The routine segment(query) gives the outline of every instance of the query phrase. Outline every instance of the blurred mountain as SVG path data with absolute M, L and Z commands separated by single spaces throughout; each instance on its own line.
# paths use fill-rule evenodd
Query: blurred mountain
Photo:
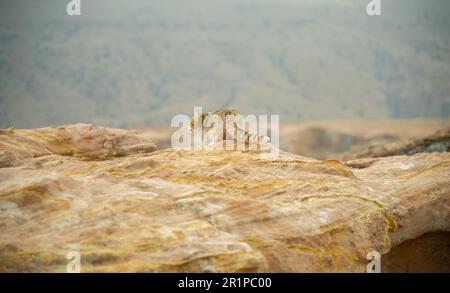
M 151 124 L 169 123 L 172 116 L 179 113 L 192 114 L 195 104 L 208 110 L 231 106 L 244 113 L 279 114 L 282 122 L 324 119 L 448 117 L 450 112 L 450 2 L 445 0 L 410 0 L 382 1 L 382 16 L 370 17 L 365 13 L 368 1 L 347 0 L 331 1 L 257 0 L 239 1 L 234 0 L 94 1 L 82 1 L 82 16 L 66 16 L 67 1 L 37 1 L 9 0 L 0 2 L 0 127 L 30 128 L 58 124 L 85 122 L 115 127 L 139 127 Z

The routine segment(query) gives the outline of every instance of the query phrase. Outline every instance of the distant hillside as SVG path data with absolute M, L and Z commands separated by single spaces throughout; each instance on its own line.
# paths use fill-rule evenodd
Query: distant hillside
M 86 122 L 115 127 L 140 127 L 145 125 L 168 123 L 174 114 L 191 113 L 195 104 L 210 110 L 226 106 L 236 108 L 245 113 L 263 113 L 280 114 L 282 122 L 316 119 L 363 118 L 448 117 L 450 113 L 450 0 L 410 0 L 382 1 L 382 17 L 368 17 L 364 9 L 369 0 L 315 0 L 303 1 L 285 0 L 159 1 L 82 1 L 82 16 L 70 17 L 65 14 L 65 6 L 69 1 L 9 1 L 0 1 L 0 128 L 11 126 L 29 128 L 63 123 Z

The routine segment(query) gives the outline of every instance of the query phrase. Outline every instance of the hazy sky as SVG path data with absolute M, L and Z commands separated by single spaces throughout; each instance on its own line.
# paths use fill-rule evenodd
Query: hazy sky
M 54 124 L 85 122 L 117 127 L 138 127 L 151 124 L 168 124 L 173 115 L 180 113 L 191 114 L 194 106 L 203 106 L 207 111 L 222 107 L 233 107 L 246 114 L 279 114 L 281 122 L 317 119 L 409 117 L 448 117 L 450 112 L 450 0 L 382 0 L 382 16 L 369 16 L 365 13 L 368 0 L 312 0 L 306 1 L 270 0 L 204 0 L 118 1 L 82 0 L 81 16 L 68 16 L 65 11 L 69 0 L 47 1 L 1 0 L 0 5 L 0 127 L 39 127 Z

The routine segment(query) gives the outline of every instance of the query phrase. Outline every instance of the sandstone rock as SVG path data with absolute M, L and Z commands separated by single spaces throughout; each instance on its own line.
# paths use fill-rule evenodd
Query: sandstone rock
M 432 233 L 428 233 L 415 239 L 406 241 L 396 246 L 387 254 L 381 258 L 382 271 L 405 273 L 435 273 L 450 272 L 450 232 L 434 232 Z
M 450 149 L 450 126 L 449 128 L 441 129 L 430 135 L 425 136 L 399 140 L 391 143 L 373 144 L 363 150 L 350 152 L 343 157 L 344 160 L 359 158 L 379 157 L 383 157 L 401 155 L 411 155 L 423 152 L 448 152 Z
M 156 146 L 149 138 L 130 131 L 100 127 L 95 127 L 89 124 L 77 124 L 57 127 L 49 127 L 32 130 L 16 130 L 12 129 L 0 130 L 0 167 L 13 166 L 17 166 L 22 160 L 46 155 L 55 154 L 93 159 L 103 159 L 115 156 L 122 156 L 134 153 L 146 153 L 156 150 Z
M 369 162 L 353 161 L 353 168 L 334 160 L 320 161 L 282 152 L 275 158 L 262 151 L 170 150 L 154 151 L 147 139 L 123 130 L 98 129 L 88 125 L 76 125 L 63 128 L 47 128 L 34 131 L 14 130 L 14 134 L 1 134 L 0 146 L 9 163 L 0 168 L 0 272 L 64 272 L 67 264 L 66 254 L 72 250 L 81 253 L 81 272 L 356 272 L 366 271 L 368 251 L 376 251 L 386 254 L 399 244 L 432 231 L 450 231 L 450 153 L 429 153 L 373 159 Z M 103 145 L 112 140 L 112 148 Z

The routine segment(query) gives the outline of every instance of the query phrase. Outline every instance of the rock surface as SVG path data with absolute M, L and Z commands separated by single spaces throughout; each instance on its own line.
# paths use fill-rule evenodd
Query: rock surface
M 450 151 L 450 126 L 449 128 L 441 129 L 430 135 L 425 136 L 399 140 L 391 143 L 381 143 L 373 144 L 363 150 L 352 152 L 347 154 L 342 158 L 345 160 L 357 158 L 382 157 L 401 155 L 411 155 L 424 152 L 446 152 Z
M 11 128 L 0 130 L 0 167 L 9 167 L 19 165 L 22 160 L 48 155 L 54 154 L 77 157 L 87 159 L 103 159 L 118 156 L 122 156 L 134 153 L 146 153 L 156 150 L 156 146 L 148 137 L 137 134 L 136 132 L 119 129 L 113 129 L 101 127 L 95 127 L 89 124 L 76 124 L 56 127 L 49 127 L 32 130 L 16 130 Z
M 415 273 L 435 273 L 450 272 L 450 232 L 434 232 L 425 234 L 415 239 L 406 241 L 394 247 L 389 253 L 384 255 L 381 259 L 382 272 Z
M 450 153 L 423 153 L 414 155 L 355 160 L 347 165 L 335 160 L 320 161 L 282 152 L 275 158 L 263 151 L 163 150 L 154 151 L 154 146 L 147 137 L 123 130 L 114 130 L 86 125 L 69 126 L 34 130 L 2 130 L 0 134 L 0 272 L 65 272 L 67 263 L 66 254 L 72 250 L 81 253 L 81 272 L 362 272 L 366 270 L 368 252 L 375 251 L 386 254 L 399 244 L 429 232 L 450 230 Z
M 394 155 L 396 150 L 407 146 L 409 143 L 418 144 L 425 138 L 434 136 L 437 130 L 444 130 L 450 127 L 450 120 L 446 119 L 415 119 L 405 120 L 401 119 L 383 120 L 344 120 L 314 121 L 288 124 L 280 126 L 280 138 L 282 149 L 299 155 L 321 159 L 333 159 L 346 160 L 366 157 L 385 156 Z M 385 150 L 392 150 L 389 154 Z M 418 150 L 415 152 L 421 152 L 424 150 Z

